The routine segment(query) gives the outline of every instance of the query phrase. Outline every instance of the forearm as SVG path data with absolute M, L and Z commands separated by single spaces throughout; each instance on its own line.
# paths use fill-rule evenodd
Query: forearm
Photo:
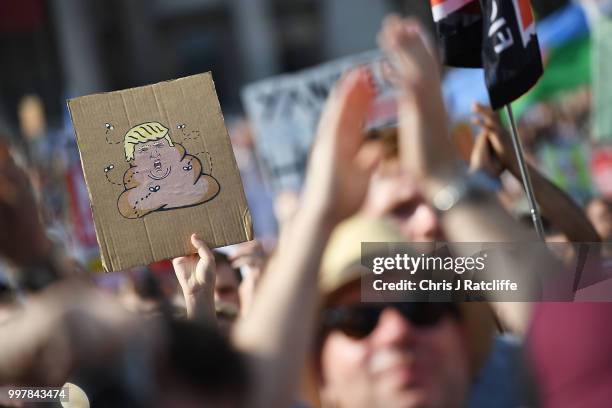
M 246 352 L 252 361 L 253 395 L 249 398 L 250 406 L 259 407 L 287 407 L 296 396 L 298 380 L 313 335 L 318 297 L 318 274 L 320 259 L 333 226 L 315 210 L 301 210 L 296 215 L 285 236 L 281 237 L 277 256 L 272 260 L 259 285 L 257 294 L 249 314 L 244 320 L 239 322 L 234 334 L 234 339 L 237 347 Z
M 399 146 L 401 160 L 405 167 L 411 170 L 415 178 L 422 181 L 420 186 L 426 194 L 435 192 L 456 177 L 459 168 L 449 137 L 438 138 L 437 135 L 449 135 L 446 120 L 440 120 L 440 117 L 445 117 L 446 113 L 440 92 L 434 87 L 428 91 L 427 87 L 418 87 L 410 94 L 403 96 L 400 100 L 399 119 L 400 135 Z M 434 178 L 442 181 L 430 183 Z
M 564 234 L 570 242 L 599 242 L 600 238 L 592 225 L 580 207 L 564 192 L 556 186 L 531 165 L 527 165 L 534 189 L 535 196 L 541 211 L 542 215 Z M 522 180 L 518 165 L 516 163 L 509 168 L 510 172 L 519 180 Z
M 474 202 L 466 201 L 462 202 L 442 216 L 443 227 L 449 242 L 500 243 L 516 243 L 522 256 L 517 256 L 510 245 L 506 247 L 494 246 L 495 252 L 494 256 L 489 256 L 486 269 L 479 277 L 489 279 L 507 279 L 511 276 L 520 288 L 520 293 L 526 300 L 538 298 L 540 287 L 538 276 L 545 270 L 557 270 L 561 267 L 543 245 L 539 247 L 531 244 L 539 241 L 534 231 L 524 227 L 513 219 L 492 197 Z M 518 335 L 525 335 L 531 316 L 532 303 L 526 301 L 518 302 L 495 302 L 495 299 L 490 299 L 493 308 L 504 328 Z M 459 253 L 460 256 L 473 256 L 473 253 Z M 524 253 L 528 248 L 533 248 L 532 252 Z M 455 247 L 460 251 L 461 245 Z
M 213 292 L 203 290 L 202 291 L 190 294 L 185 292 L 184 294 L 186 309 L 188 319 L 193 320 L 204 321 L 216 324 L 216 313 Z

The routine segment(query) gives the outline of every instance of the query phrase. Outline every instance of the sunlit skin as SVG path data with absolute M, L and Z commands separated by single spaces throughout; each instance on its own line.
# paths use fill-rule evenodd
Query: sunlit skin
M 398 159 L 389 159 L 380 164 L 371 181 L 369 190 L 363 210 L 366 214 L 377 217 L 382 216 L 390 218 L 404 237 L 410 242 L 422 242 L 443 241 L 444 238 L 439 220 L 433 207 L 427 203 L 417 186 L 412 176 L 401 167 Z
M 422 328 L 416 327 L 393 308 L 387 308 L 382 313 L 375 329 L 370 335 L 362 339 L 354 339 L 339 331 L 333 331 L 324 339 L 320 354 L 320 377 L 323 399 L 331 406 L 345 408 L 383 407 L 387 408 L 436 407 L 450 408 L 463 406 L 470 376 L 469 371 L 466 333 L 460 322 L 448 315 L 433 327 Z M 333 304 L 338 307 L 360 303 L 360 292 L 358 284 L 337 298 Z
M 134 150 L 134 158 L 124 176 L 124 184 L 126 189 L 119 198 L 118 205 L 121 214 L 128 218 L 139 218 L 153 211 L 192 206 L 203 203 L 215 197 L 220 189 L 218 182 L 212 177 L 202 173 L 202 165 L 199 159 L 193 155 L 187 154 L 183 146 L 177 143 L 170 147 L 166 138 L 137 144 Z
M 232 269 L 230 265 L 226 263 L 217 263 L 215 290 L 215 302 L 221 302 L 233 305 L 238 311 L 240 308 L 240 302 L 238 288 L 239 290 L 240 283 L 237 277 L 234 269 Z
M 593 199 L 588 205 L 586 209 L 587 215 L 589 219 L 595 228 L 598 234 L 604 242 L 612 242 L 612 205 L 601 199 Z

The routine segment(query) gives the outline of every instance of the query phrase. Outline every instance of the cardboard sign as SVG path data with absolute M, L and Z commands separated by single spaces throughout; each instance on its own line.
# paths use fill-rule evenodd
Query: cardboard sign
M 97 238 L 106 271 L 115 271 L 191 253 L 190 235 L 196 231 L 212 248 L 252 240 L 251 219 L 241 181 L 210 72 L 147 86 L 102 94 L 91 95 L 69 100 L 68 104 L 76 135 L 93 214 Z
M 379 128 L 395 124 L 397 107 L 393 88 L 383 77 L 381 68 L 382 54 L 376 50 L 330 62 L 292 74 L 288 74 L 263 80 L 247 86 L 243 91 L 242 97 L 245 108 L 254 128 L 257 152 L 263 167 L 263 173 L 275 192 L 286 190 L 299 191 L 303 182 L 308 155 L 314 138 L 320 115 L 329 94 L 341 75 L 351 68 L 364 65 L 371 70 L 378 91 L 378 95 L 369 116 L 367 129 Z

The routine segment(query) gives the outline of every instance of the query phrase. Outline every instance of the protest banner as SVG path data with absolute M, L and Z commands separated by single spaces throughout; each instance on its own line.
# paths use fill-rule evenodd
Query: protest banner
M 213 248 L 241 242 L 252 239 L 252 228 L 250 214 L 211 75 L 207 73 L 141 87 L 71 99 L 68 104 L 76 135 L 92 209 L 97 238 L 104 268 L 108 271 L 116 271 L 194 252 L 189 239 L 195 231 Z
M 396 121 L 396 102 L 392 87 L 383 77 L 381 65 L 384 56 L 376 50 L 333 61 L 292 74 L 287 74 L 267 79 L 251 84 L 244 88 L 242 95 L 244 106 L 253 126 L 256 137 L 256 149 L 261 162 L 263 173 L 274 192 L 286 190 L 298 191 L 302 185 L 308 156 L 322 109 L 331 90 L 343 73 L 352 68 L 359 66 L 367 66 L 372 73 L 378 94 L 369 116 L 366 130 L 378 129 L 394 125 Z

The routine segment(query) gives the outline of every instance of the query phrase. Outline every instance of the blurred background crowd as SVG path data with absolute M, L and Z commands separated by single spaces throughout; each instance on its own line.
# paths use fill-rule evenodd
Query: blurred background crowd
M 278 240 L 282 228 L 297 210 L 301 199 L 298 191 L 279 191 L 273 188 L 260 154 L 266 136 L 257 134 L 245 112 L 241 98 L 245 86 L 259 80 L 308 68 L 332 60 L 377 48 L 377 36 L 384 18 L 391 13 L 416 16 L 433 37 L 434 29 L 429 1 L 403 0 L 0 0 L 0 137 L 0 143 L 11 144 L 16 163 L 26 169 L 48 235 L 77 265 L 73 267 L 93 276 L 98 288 L 117 297 L 128 311 L 150 315 L 164 314 L 168 308 L 178 315 L 190 314 L 184 286 L 170 261 L 105 275 L 101 265 L 88 195 L 70 117 L 65 102 L 66 98 L 138 86 L 211 70 L 253 218 L 256 241 L 218 250 L 214 254 L 215 273 L 214 308 L 221 332 L 227 335 L 233 323 L 251 307 L 256 287 L 270 255 L 284 244 Z M 591 241 L 612 242 L 612 115 L 612 69 L 606 70 L 612 59 L 612 17 L 594 1 L 533 0 L 546 73 L 536 86 L 513 105 L 529 163 L 583 211 L 597 233 Z M 441 93 L 447 108 L 452 139 L 469 162 L 479 129 L 472 123 L 474 102 L 489 102 L 481 70 L 443 68 Z M 529 402 L 513 397 L 513 386 L 499 385 L 506 380 L 511 384 L 519 374 L 506 366 L 512 364 L 515 339 L 484 347 L 499 350 L 500 364 L 488 363 L 500 378 L 480 383 L 481 394 L 471 394 L 470 406 L 531 406 Z M 529 210 L 520 179 L 508 172 L 500 175 L 502 207 L 531 228 Z M 542 309 L 534 321 L 542 322 L 533 345 L 536 354 L 550 340 L 549 333 L 560 313 Z M 554 215 L 546 220 L 548 238 L 555 242 L 588 236 L 590 227 L 568 232 Z M 420 214 L 424 231 L 404 224 L 414 242 L 443 238 L 436 224 Z M 0 283 L 4 302 L 11 303 L 15 295 L 7 264 L 0 259 Z M 170 357 L 182 361 L 189 358 L 178 348 L 190 346 L 188 329 L 179 327 Z M 222 385 L 232 392 L 241 390 L 239 361 L 235 365 Z M 417 213 L 418 204 L 402 204 L 391 211 L 396 218 Z M 93 378 L 79 377 L 102 402 L 107 397 Z M 231 353 L 214 342 L 206 345 L 222 359 L 233 362 Z M 609 315 L 591 321 L 584 330 L 592 330 L 602 322 L 609 327 Z M 612 402 L 609 392 L 588 406 L 606 406 L 602 401 Z M 563 370 L 548 360 L 541 364 L 544 370 Z M 486 389 L 498 390 L 503 402 L 491 404 L 495 395 Z M 433 312 L 445 316 L 457 313 L 454 309 Z M 4 238 L 12 239 L 11 231 L 0 230 Z M 116 381 L 134 381 L 128 374 Z M 394 237 L 385 232 L 380 236 L 391 241 Z M 392 164 L 385 171 L 396 177 Z M 378 234 L 377 228 L 359 230 Z M 379 211 L 373 202 L 370 213 Z M 208 406 L 226 406 L 217 401 Z M 8 317 L 12 312 L 1 308 Z
M 295 72 L 333 59 L 373 49 L 380 20 L 391 11 L 418 16 L 433 33 L 432 11 L 428 2 L 348 0 L 321 1 L 303 0 L 288 2 L 266 0 L 248 1 L 83 1 L 5 0 L 0 3 L 0 49 L 4 58 L 0 68 L 0 116 L 13 142 L 22 147 L 32 164 L 31 177 L 44 202 L 45 215 L 54 232 L 67 242 L 73 255 L 92 270 L 100 270 L 92 221 L 73 131 L 65 102 L 67 98 L 97 92 L 127 88 L 212 70 L 255 222 L 255 233 L 267 245 L 273 243 L 278 231 L 271 204 L 279 192 L 273 191 L 261 172 L 256 139 L 241 103 L 241 89 L 249 83 L 282 73 Z M 539 1 L 533 1 L 547 73 L 534 90 L 514 104 L 527 152 L 545 175 L 584 206 L 592 197 L 611 194 L 612 152 L 606 143 L 605 124 L 600 126 L 593 114 L 605 115 L 606 98 L 590 91 L 609 82 L 605 73 L 599 73 L 597 61 L 606 61 L 606 36 L 589 23 L 589 7 L 567 1 Z M 488 98 L 480 70 L 451 68 L 445 73 L 444 94 L 456 138 L 465 139 L 473 101 L 486 103 Z M 519 186 L 508 181 L 507 191 L 516 193 L 509 205 L 523 214 L 528 211 Z

